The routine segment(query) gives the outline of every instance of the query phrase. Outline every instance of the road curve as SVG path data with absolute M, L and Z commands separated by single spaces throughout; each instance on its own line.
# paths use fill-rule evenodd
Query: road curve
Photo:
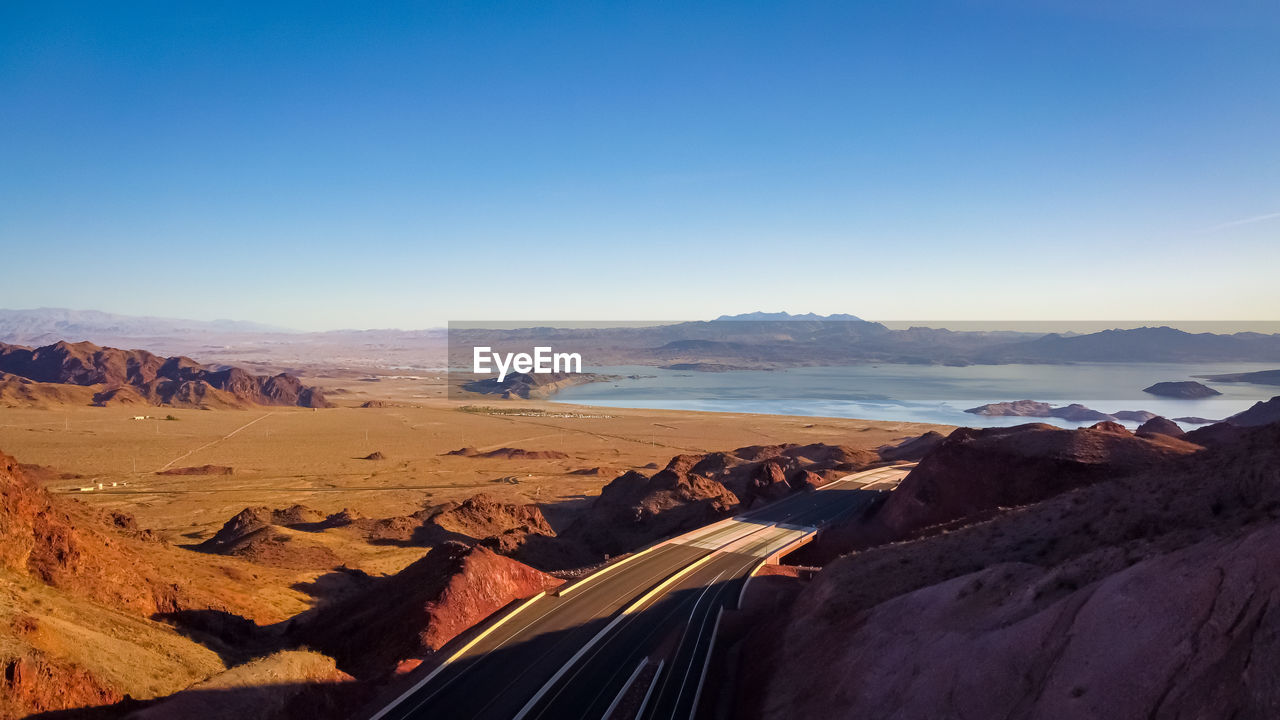
M 562 718 L 601 718 L 633 677 L 641 659 L 664 663 L 644 712 L 644 718 L 692 717 L 720 610 L 735 604 L 742 584 L 766 556 L 813 533 L 819 526 L 871 503 L 876 494 L 862 488 L 902 477 L 905 469 L 885 468 L 847 476 L 816 491 L 794 495 L 765 507 L 666 541 L 624 564 L 595 573 L 562 597 L 550 595 L 534 600 L 448 664 L 372 715 L 371 720 L 446 718 L 453 720 L 522 720 Z

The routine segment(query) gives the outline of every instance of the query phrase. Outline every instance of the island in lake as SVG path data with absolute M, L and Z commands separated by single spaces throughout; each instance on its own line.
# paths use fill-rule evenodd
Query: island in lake
M 1127 410 L 1110 413 L 1104 413 L 1076 403 L 1054 408 L 1048 403 L 1031 400 L 1019 400 L 1010 402 L 992 403 L 965 410 L 965 412 L 985 416 L 1059 418 L 1074 422 L 1125 421 L 1144 423 L 1158 416 L 1154 413 L 1143 410 Z
M 1222 393 L 1201 383 L 1193 381 L 1181 381 L 1179 382 L 1160 382 L 1143 389 L 1143 392 L 1159 396 L 1182 399 L 1197 399 L 1221 395 Z

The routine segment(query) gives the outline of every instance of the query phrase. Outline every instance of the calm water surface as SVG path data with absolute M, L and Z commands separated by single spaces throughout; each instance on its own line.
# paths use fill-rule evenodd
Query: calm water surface
M 879 419 L 977 426 L 1012 425 L 1030 421 L 1024 418 L 988 417 L 962 412 L 967 408 L 989 403 L 1028 399 L 1063 405 L 1075 402 L 1106 413 L 1124 410 L 1146 410 L 1168 417 L 1196 416 L 1216 420 L 1246 409 L 1254 403 L 1280 394 L 1280 386 L 1203 382 L 1224 394 L 1203 400 L 1181 400 L 1157 397 L 1140 391 L 1156 382 L 1192 380 L 1194 375 L 1274 370 L 1276 366 L 1252 363 L 1190 364 L 1096 364 L 1064 365 L 1011 365 L 952 367 L 891 364 L 714 373 L 661 370 L 649 367 L 614 367 L 588 368 L 594 372 L 637 377 L 567 388 L 555 397 L 556 401 L 611 407 L 692 410 Z M 1079 425 L 1058 418 L 1042 420 L 1067 427 Z

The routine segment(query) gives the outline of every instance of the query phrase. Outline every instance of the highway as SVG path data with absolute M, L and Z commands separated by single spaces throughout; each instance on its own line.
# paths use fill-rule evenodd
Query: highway
M 797 494 L 762 508 L 677 537 L 595 573 L 565 591 L 533 600 L 451 661 L 375 713 L 370 720 L 446 718 L 453 720 L 511 720 L 603 717 L 636 675 L 641 662 L 663 663 L 661 672 L 652 677 L 650 695 L 642 710 L 645 718 L 691 717 L 697 701 L 720 610 L 734 607 L 743 582 L 765 558 L 792 543 L 801 542 L 821 525 L 866 506 L 876 495 L 863 489 L 871 484 L 892 483 L 907 473 L 903 468 L 885 468 L 847 476 L 816 491 Z

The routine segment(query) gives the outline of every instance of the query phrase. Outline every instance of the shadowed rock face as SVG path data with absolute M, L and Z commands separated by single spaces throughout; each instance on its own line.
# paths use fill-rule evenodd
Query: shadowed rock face
M 1164 435 L 1134 436 L 1120 424 L 1103 421 L 1091 427 L 1069 430 L 1038 423 L 1007 428 L 957 429 L 928 453 L 872 516 L 854 516 L 826 527 L 804 554 L 806 563 L 821 563 L 852 550 L 943 530 L 950 526 L 985 519 L 1006 508 L 1029 504 L 1099 480 L 1139 471 L 1203 449 L 1197 445 Z
M 613 555 L 632 551 L 648 543 L 722 518 L 738 505 L 738 497 L 721 483 L 689 471 L 698 456 L 676 456 L 667 468 L 649 477 L 634 471 L 622 475 L 605 486 L 586 514 L 566 530 L 564 537 L 600 554 Z
M 829 563 L 780 620 L 759 631 L 747 653 L 749 682 L 741 718 L 836 717 L 894 717 L 906 720 L 944 717 L 1059 718 L 1269 718 L 1280 703 L 1280 689 L 1271 670 L 1280 659 L 1280 424 L 1245 430 L 1229 443 L 1172 459 L 1137 473 L 1121 471 L 1052 498 L 943 534 L 864 550 Z
M 877 516 L 878 522 L 896 538 L 924 528 L 965 518 L 981 517 L 997 509 L 1027 504 L 1097 480 L 1146 469 L 1153 465 L 1197 451 L 1200 447 L 1165 436 L 1135 437 L 1119 424 L 1104 422 L 1089 428 L 1067 430 L 1044 424 L 1023 425 L 1011 428 L 958 429 L 924 458 L 895 491 Z
M 1269 400 L 1256 402 L 1253 406 L 1220 422 L 1204 426 L 1187 433 L 1185 439 L 1209 447 L 1228 446 L 1239 441 L 1249 433 L 1248 428 L 1269 425 L 1280 421 L 1280 395 Z
M 861 470 L 881 460 L 876 452 L 818 443 L 806 445 L 792 444 L 742 447 L 731 452 L 676 455 L 664 469 L 650 477 L 633 470 L 607 484 L 589 510 L 560 536 L 566 542 L 574 543 L 599 556 L 631 552 L 651 542 L 716 520 L 753 503 L 774 501 L 790 493 L 823 485 L 834 477 Z
M 1027 564 L 1001 564 L 897 597 L 839 624 L 820 622 L 826 633 L 806 632 L 811 648 L 782 666 L 840 668 L 814 683 L 813 674 L 784 671 L 773 685 L 762 717 L 1027 718 L 1267 717 L 1280 701 L 1280 689 L 1269 676 L 1280 656 L 1280 526 L 1272 526 L 1238 539 L 1207 542 L 1138 564 L 1080 589 L 1072 575 Z
M 142 350 L 123 350 L 86 343 L 61 342 L 35 349 L 0 343 L 0 371 L 41 383 L 102 387 L 93 399 L 96 404 L 134 404 L 142 402 L 158 405 L 194 407 L 242 407 L 248 405 L 277 405 L 319 408 L 329 406 L 319 389 L 303 385 L 292 375 L 258 376 L 239 368 L 211 369 L 185 357 L 164 358 Z
M 1276 396 L 1267 401 L 1259 401 L 1247 410 L 1227 418 L 1226 423 L 1233 425 L 1249 427 L 1274 423 L 1280 421 L 1280 396 Z
M 945 435 L 936 431 L 930 431 L 922 435 L 904 440 L 895 445 L 885 445 L 878 449 L 879 454 L 884 461 L 917 461 L 945 440 Z
M 786 479 L 786 475 L 782 463 L 775 460 L 767 461 L 759 465 L 755 472 L 750 484 L 748 498 L 762 502 L 771 502 L 781 499 L 790 493 L 792 489 Z

